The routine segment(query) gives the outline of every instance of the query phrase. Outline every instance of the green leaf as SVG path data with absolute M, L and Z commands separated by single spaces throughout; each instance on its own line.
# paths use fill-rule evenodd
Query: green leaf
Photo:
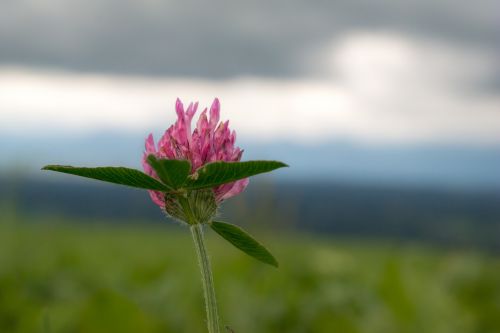
M 273 266 L 278 267 L 278 262 L 267 249 L 238 226 L 232 224 L 214 221 L 208 224 L 217 233 L 236 247 L 256 259 Z
M 165 159 L 159 159 L 152 155 L 147 156 L 147 161 L 150 165 L 156 172 L 159 178 L 167 185 L 175 189 L 180 188 L 186 181 L 191 169 L 191 165 L 189 161 L 185 160 Z
M 197 170 L 197 172 L 192 179 L 188 179 L 185 187 L 189 189 L 195 189 L 213 187 L 263 173 L 269 172 L 282 167 L 287 167 L 287 165 L 278 161 L 257 161 L 235 162 L 225 162 L 219 161 L 217 162 L 209 163 Z
M 56 165 L 47 165 L 41 169 L 44 170 L 48 170 L 84 177 L 127 186 L 145 189 L 163 191 L 167 191 L 171 190 L 170 188 L 153 178 L 138 170 L 122 167 L 99 167 L 93 168 Z

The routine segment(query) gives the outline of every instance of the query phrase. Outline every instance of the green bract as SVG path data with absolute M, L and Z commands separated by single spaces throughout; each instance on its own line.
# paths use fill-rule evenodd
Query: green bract
M 269 172 L 282 167 L 287 167 L 287 165 L 281 162 L 275 161 L 269 161 L 255 160 L 257 161 L 235 162 L 225 162 L 221 161 L 209 163 L 198 169 L 191 179 L 188 179 L 185 187 L 189 189 L 195 189 L 213 187 L 263 173 Z
M 191 170 L 191 164 L 189 161 L 185 160 L 157 159 L 154 155 L 148 155 L 147 160 L 148 164 L 153 168 L 160 179 L 163 183 L 174 189 L 178 189 L 184 185 Z

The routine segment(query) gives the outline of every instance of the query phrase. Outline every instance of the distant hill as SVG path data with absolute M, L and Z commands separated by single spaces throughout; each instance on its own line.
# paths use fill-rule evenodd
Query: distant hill
M 220 218 L 227 218 L 251 228 L 267 226 L 354 237 L 377 237 L 404 240 L 425 241 L 443 245 L 477 247 L 500 250 L 500 191 L 487 190 L 451 190 L 420 187 L 375 186 L 328 182 L 300 182 L 282 181 L 275 183 L 261 181 L 252 182 L 245 193 L 223 206 Z M 49 177 L 45 180 L 22 178 L 0 178 L 0 205 L 14 207 L 19 214 L 34 218 L 42 216 L 64 216 L 82 219 L 104 218 L 114 221 L 141 221 L 164 222 L 163 213 L 151 201 L 145 191 L 62 177 Z

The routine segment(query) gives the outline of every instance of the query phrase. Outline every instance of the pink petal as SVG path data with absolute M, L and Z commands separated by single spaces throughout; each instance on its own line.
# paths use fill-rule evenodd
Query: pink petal
M 154 141 L 152 133 L 150 133 L 147 138 L 145 142 L 145 149 L 147 153 L 152 154 L 152 153 L 156 153 L 156 150 Z
M 210 109 L 210 127 L 213 129 L 215 129 L 219 121 L 220 115 L 220 103 L 218 99 L 219 98 L 215 98 Z
M 180 99 L 176 99 L 175 108 L 177 115 L 177 121 L 168 128 L 158 142 L 157 148 L 151 133 L 145 140 L 145 150 L 142 161 L 144 172 L 155 178 L 158 178 L 155 172 L 146 161 L 148 154 L 154 154 L 160 158 L 177 159 L 187 159 L 191 161 L 193 171 L 208 163 L 220 160 L 225 161 L 240 161 L 243 152 L 240 148 L 235 146 L 236 138 L 236 132 L 229 129 L 229 121 L 220 123 L 220 101 L 215 98 L 207 114 L 207 109 L 203 110 L 198 119 L 193 132 L 191 124 L 198 107 L 198 103 L 190 103 L 186 110 Z M 248 185 L 248 178 L 219 186 L 213 189 L 218 203 L 240 193 Z M 163 193 L 156 191 L 149 191 L 153 201 L 163 208 L 165 203 Z
M 183 104 L 179 98 L 177 98 L 175 107 L 178 118 L 179 118 L 183 117 L 184 113 L 184 111 Z
M 230 198 L 231 197 L 238 195 L 240 193 L 245 189 L 249 182 L 249 178 L 247 178 L 240 180 L 236 181 L 230 190 L 225 193 L 220 197 L 220 201 L 226 200 Z
M 165 206 L 164 196 L 161 192 L 153 191 L 149 190 L 151 191 L 148 191 L 151 198 L 153 202 L 159 206 L 163 209 Z

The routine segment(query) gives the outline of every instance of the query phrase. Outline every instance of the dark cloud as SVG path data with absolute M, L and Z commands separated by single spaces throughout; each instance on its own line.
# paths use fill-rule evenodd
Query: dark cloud
M 308 1 L 286 0 L 274 1 L 258 0 L 242 2 L 219 0 L 203 3 L 199 1 L 117 0 L 2 0 L 0 14 L 0 64 L 48 66 L 82 70 L 132 74 L 225 77 L 240 75 L 288 76 L 303 74 L 302 60 L 306 52 L 350 31 L 366 29 L 387 29 L 400 32 L 453 40 L 467 45 L 495 50 L 499 44 L 499 22 L 495 0 L 486 0 L 471 2 L 416 0 L 406 1 L 378 0 Z

